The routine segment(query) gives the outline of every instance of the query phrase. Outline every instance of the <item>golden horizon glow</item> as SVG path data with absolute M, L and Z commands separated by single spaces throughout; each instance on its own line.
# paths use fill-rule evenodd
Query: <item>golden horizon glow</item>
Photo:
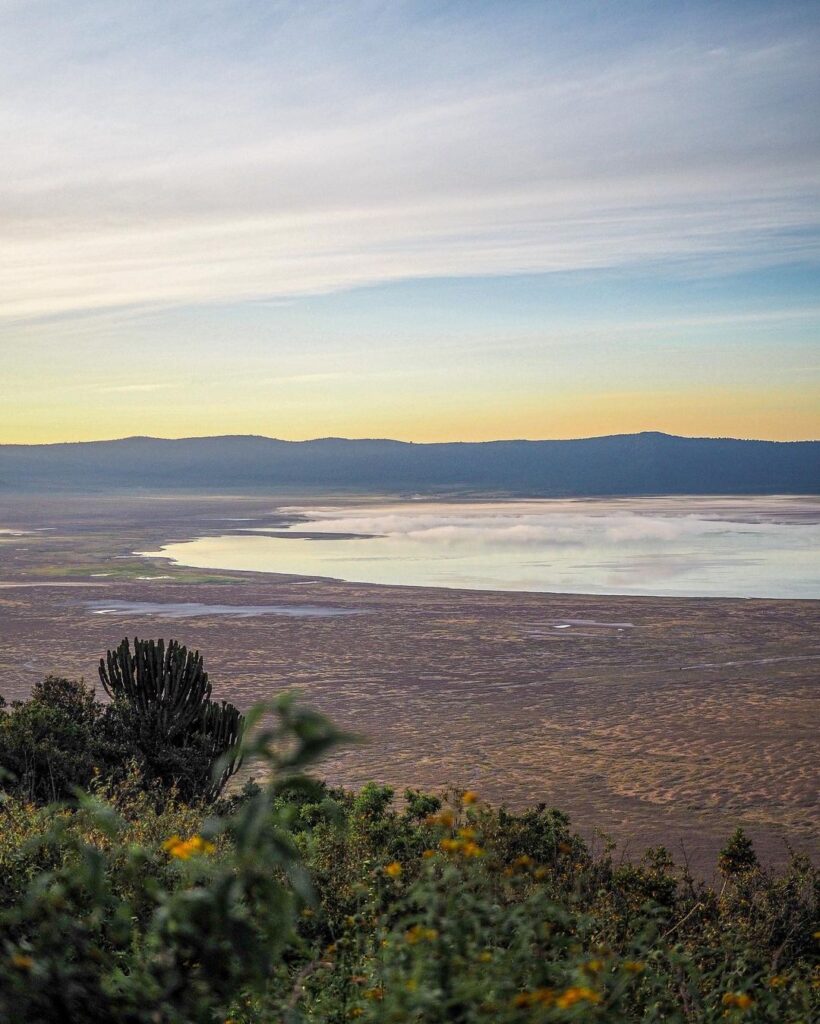
M 590 3 L 382 4 L 351 0 L 329 5 L 237 3 L 166 5 L 56 0 L 49 5 L 12 3 L 0 35 L 0 76 L 10 100 L 0 107 L 4 168 L 0 181 L 0 443 L 48 443 L 140 435 L 180 437 L 251 433 L 293 439 L 334 435 L 424 441 L 567 438 L 654 430 L 683 435 L 795 440 L 820 437 L 820 343 L 816 19 L 804 4 L 763 5 L 748 19 L 731 6 L 696 0 L 684 19 L 672 5 L 643 5 L 639 29 L 622 5 Z
M 295 441 L 326 437 L 381 438 L 420 443 L 507 440 L 554 440 L 656 431 L 688 437 L 730 437 L 760 440 L 795 441 L 820 439 L 820 390 L 803 388 L 800 392 L 764 390 L 740 393 L 716 390 L 693 393 L 623 393 L 550 397 L 548 411 L 526 402 L 517 402 L 514 408 L 471 406 L 463 400 L 453 409 L 429 409 L 421 423 L 416 409 L 397 405 L 390 415 L 370 415 L 365 409 L 332 418 L 302 417 L 289 421 L 233 411 L 218 416 L 198 416 L 191 410 L 175 410 L 146 417 L 136 409 L 130 416 L 77 415 L 77 410 L 65 410 L 65 418 L 37 429 L 28 424 L 5 424 L 0 439 L 1 444 L 47 444 L 111 440 L 134 436 L 182 438 L 228 435 L 256 435 Z

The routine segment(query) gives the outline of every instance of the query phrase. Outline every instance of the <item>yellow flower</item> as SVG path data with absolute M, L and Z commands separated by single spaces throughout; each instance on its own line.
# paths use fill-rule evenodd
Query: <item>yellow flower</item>
M 348 1017 L 355 1019 L 360 1017 L 364 1015 L 364 1010 L 360 1007 L 355 1007 L 348 1011 Z
M 641 973 L 645 968 L 644 962 L 630 960 L 623 963 L 623 969 L 631 973 Z
M 427 824 L 432 825 L 438 825 L 447 828 L 452 828 L 455 821 L 455 817 L 452 811 L 448 810 L 444 810 L 436 814 L 430 815 L 426 820 Z
M 478 958 L 480 962 L 487 963 L 491 962 L 493 958 L 491 951 L 483 951 L 479 954 Z
M 11 955 L 11 964 L 17 969 L 21 971 L 27 972 L 31 970 L 34 964 L 33 958 L 25 954 L 20 954 L 19 953 Z
M 375 987 L 362 992 L 365 999 L 376 1001 L 382 1001 L 384 997 L 384 990 L 380 987 Z
M 605 964 L 599 959 L 592 959 L 583 965 L 583 969 L 587 972 L 595 974 L 603 970 Z
M 402 868 L 400 863 L 396 861 L 393 861 L 384 868 L 385 874 L 392 878 L 398 878 L 402 873 Z
M 405 934 L 405 941 L 409 944 L 414 945 L 423 941 L 434 941 L 439 937 L 439 933 L 436 929 L 428 928 L 418 924 L 411 927 Z
M 597 1004 L 602 1001 L 599 993 L 585 986 L 576 986 L 566 989 L 556 1000 L 556 1006 L 560 1008 L 569 1008 L 580 1002 L 586 1001 L 592 1004 Z
M 466 857 L 479 857 L 484 855 L 484 851 L 477 843 L 470 839 L 458 838 L 446 838 L 440 842 L 440 848 L 443 852 L 450 853 L 459 853 Z
M 472 790 L 468 790 L 464 792 L 462 798 L 464 805 L 473 805 L 478 801 L 479 797 L 477 792 Z
M 536 880 L 541 880 L 548 876 L 549 872 L 549 869 L 543 866 L 539 866 L 541 867 L 536 868 L 533 875 Z
M 184 842 L 178 834 L 174 834 L 162 844 L 162 849 L 169 853 L 170 853 Z
M 550 988 L 539 988 L 532 991 L 519 993 L 513 999 L 512 1003 L 515 1008 L 524 1008 L 537 1005 L 550 1006 L 555 1002 L 555 996 L 554 991 Z
M 436 851 L 432 849 L 427 849 L 422 852 L 422 858 L 427 859 L 434 857 Z
M 176 859 L 187 860 L 195 854 L 212 854 L 216 848 L 214 844 L 198 835 L 183 841 L 180 836 L 175 834 L 162 844 L 163 850 Z
M 471 840 L 476 838 L 476 832 L 474 828 L 468 827 L 463 827 L 458 830 L 458 836 L 464 839 L 469 839 Z
M 416 991 L 418 987 L 418 983 L 416 979 L 408 979 L 405 983 L 405 988 L 408 992 L 412 992 Z
M 722 1005 L 729 1007 L 734 1007 L 745 1010 L 749 1008 L 753 1005 L 754 1001 L 748 994 L 740 992 L 726 992 L 722 998 Z
M 773 988 L 777 988 L 782 987 L 786 985 L 788 981 L 787 977 L 782 975 L 773 975 L 768 981 L 769 987 Z
M 198 835 L 191 838 L 189 841 L 194 852 L 209 855 L 214 853 L 216 849 L 215 844 L 205 839 L 202 836 Z

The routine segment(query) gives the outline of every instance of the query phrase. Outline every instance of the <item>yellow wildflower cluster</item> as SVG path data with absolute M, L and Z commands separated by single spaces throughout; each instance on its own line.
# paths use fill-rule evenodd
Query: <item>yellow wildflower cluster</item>
M 429 825 L 447 828 L 452 828 L 455 823 L 455 817 L 452 811 L 445 809 L 436 814 L 432 814 L 427 817 L 426 822 Z
M 440 849 L 446 853 L 459 854 L 465 857 L 479 857 L 484 855 L 484 851 L 473 839 L 455 838 L 446 838 L 440 842 Z
M 212 854 L 216 848 L 214 844 L 197 834 L 184 841 L 179 835 L 174 835 L 167 840 L 162 845 L 163 850 L 173 857 L 182 860 L 187 860 L 198 854 Z
M 788 978 L 783 975 L 775 975 L 768 979 L 768 983 L 769 987 L 774 988 L 779 988 L 785 986 L 788 982 Z
M 561 1009 L 570 1008 L 581 1002 L 586 1002 L 592 1004 L 598 1004 L 602 1002 L 602 996 L 594 990 L 585 986 L 573 986 L 558 994 L 552 988 L 540 988 L 527 992 L 520 993 L 513 998 L 513 1006 L 517 1008 L 524 1008 L 536 1006 L 554 1006 Z
M 640 961 L 628 960 L 623 963 L 623 968 L 626 972 L 637 974 L 643 972 L 645 969 L 645 964 Z
M 439 937 L 439 932 L 433 928 L 428 928 L 418 924 L 411 927 L 405 934 L 405 941 L 409 944 L 414 945 L 424 941 L 434 941 Z
M 31 971 L 34 963 L 33 958 L 25 954 L 16 953 L 11 956 L 11 963 L 16 969 L 25 972 Z
M 524 1008 L 541 1005 L 542 1006 L 552 1006 L 555 1002 L 555 993 L 553 989 L 549 988 L 538 988 L 534 990 L 517 994 L 512 1001 L 515 1008 Z
M 385 874 L 392 878 L 398 878 L 402 873 L 402 867 L 400 863 L 396 861 L 393 861 L 386 866 L 384 870 Z
M 376 987 L 365 990 L 363 993 L 364 998 L 373 1001 L 382 1001 L 384 998 L 384 989 L 380 987 Z
M 744 1010 L 749 1008 L 754 1004 L 754 1000 L 747 993 L 737 992 L 728 992 L 723 995 L 721 1002 L 725 1007 L 732 1007 Z
M 478 801 L 479 797 L 477 792 L 472 790 L 466 790 L 462 796 L 462 800 L 464 805 L 473 805 Z
M 599 1004 L 602 1000 L 601 994 L 590 988 L 585 986 L 574 986 L 567 989 L 555 999 L 555 1005 L 559 1008 L 569 1008 L 581 1002 L 587 1002 L 591 1004 Z

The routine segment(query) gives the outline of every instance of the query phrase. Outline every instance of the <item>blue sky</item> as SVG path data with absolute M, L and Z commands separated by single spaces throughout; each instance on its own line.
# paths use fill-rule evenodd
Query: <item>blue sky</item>
M 0 0 L 0 121 L 5 159 L 0 191 L 0 351 L 6 395 L 0 406 L 0 441 L 68 440 L 128 434 L 264 433 L 287 437 L 345 434 L 431 439 L 578 435 L 639 429 L 784 438 L 818 436 L 820 77 L 817 70 L 820 12 L 816 3 L 351 2 L 307 3 Z

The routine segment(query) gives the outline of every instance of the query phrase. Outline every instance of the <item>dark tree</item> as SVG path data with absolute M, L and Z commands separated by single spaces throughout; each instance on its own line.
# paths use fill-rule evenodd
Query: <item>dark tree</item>
M 229 703 L 211 701 L 212 688 L 199 651 L 192 652 L 175 641 L 135 639 L 133 652 L 127 637 L 99 663 L 99 673 L 103 686 L 113 703 L 112 716 L 118 717 L 121 730 L 132 737 L 144 759 L 146 773 L 164 784 L 175 784 L 184 798 L 216 798 L 240 763 L 230 754 L 237 749 L 244 721 L 238 709 Z M 221 765 L 219 773 L 213 774 L 218 761 Z

